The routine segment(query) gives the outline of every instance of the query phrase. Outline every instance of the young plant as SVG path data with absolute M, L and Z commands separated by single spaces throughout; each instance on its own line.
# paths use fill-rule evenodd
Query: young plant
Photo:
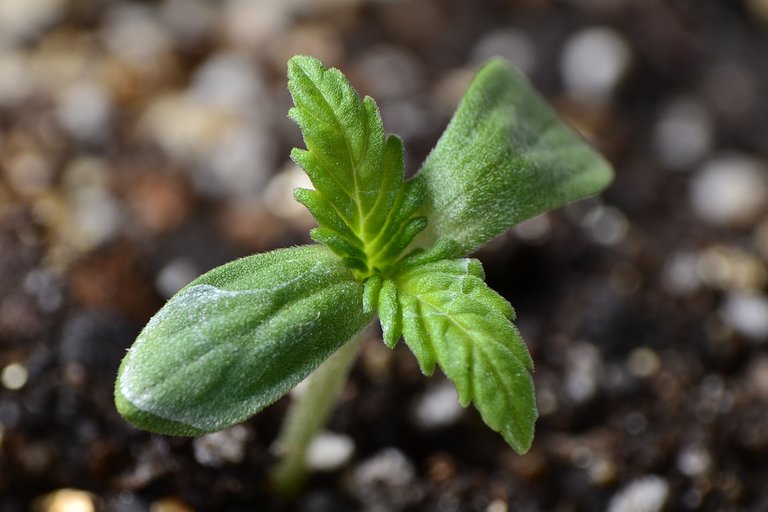
M 303 412 L 293 412 L 282 441 L 299 445 L 295 459 L 301 462 L 302 449 L 323 421 L 356 351 L 357 342 L 349 342 L 378 316 L 386 345 L 393 348 L 402 337 L 415 356 L 423 373 L 430 376 L 438 365 L 456 387 L 462 406 L 473 402 L 483 420 L 520 454 L 530 449 L 537 414 L 529 353 L 514 324 L 513 306 L 486 285 L 480 261 L 465 257 L 514 225 L 544 211 L 599 192 L 613 178 L 610 166 L 554 114 L 523 77 L 501 60 L 491 60 L 477 74 L 443 136 L 413 180 L 403 178 L 403 145 L 397 136 L 385 133 L 376 103 L 369 96 L 361 100 L 342 73 L 308 56 L 294 56 L 288 63 L 288 86 L 295 104 L 289 115 L 301 128 L 307 149 L 293 149 L 291 156 L 309 175 L 315 190 L 297 189 L 294 196 L 311 211 L 319 225 L 310 235 L 319 244 L 277 250 L 236 260 L 202 275 L 177 293 L 148 323 L 122 361 L 115 389 L 116 406 L 125 419 L 146 430 L 171 435 L 201 435 L 239 423 L 284 395 L 342 346 L 326 373 L 313 376 Z

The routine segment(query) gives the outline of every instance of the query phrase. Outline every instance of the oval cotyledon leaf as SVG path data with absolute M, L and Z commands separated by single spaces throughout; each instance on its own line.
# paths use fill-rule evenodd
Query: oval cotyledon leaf
M 199 277 L 175 295 L 148 323 L 122 361 L 116 384 L 115 397 L 119 412 L 138 427 L 154 432 L 176 435 L 197 435 L 222 429 L 242 421 L 278 399 L 315 369 L 320 363 L 371 321 L 372 313 L 362 311 L 363 287 L 337 256 L 323 246 L 303 246 L 250 256 L 227 264 Z

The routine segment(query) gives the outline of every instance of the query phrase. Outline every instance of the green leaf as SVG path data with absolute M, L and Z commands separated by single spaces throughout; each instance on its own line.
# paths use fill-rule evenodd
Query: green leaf
M 400 139 L 392 135 L 386 136 L 376 103 L 369 96 L 361 100 L 340 70 L 324 67 L 315 57 L 295 56 L 288 63 L 288 86 L 295 104 L 289 115 L 301 127 L 307 150 L 295 148 L 290 155 L 304 169 L 312 181 L 315 190 L 296 190 L 296 198 L 309 209 L 321 227 L 312 233 L 313 239 L 326 245 L 347 261 L 361 280 L 376 273 L 384 275 L 394 266 L 400 253 L 425 226 L 425 219 L 413 216 L 423 202 L 424 187 L 403 183 L 403 148 Z
M 448 239 L 458 242 L 459 255 L 469 254 L 516 224 L 543 212 L 597 193 L 609 184 L 613 175 L 610 165 L 558 117 L 524 77 L 501 59 L 489 61 L 476 75 L 449 125 L 415 179 L 426 187 L 426 198 L 423 210 L 430 222 L 418 241 L 421 246 L 429 247 L 436 241 Z
M 510 320 L 515 315 L 511 305 L 484 283 L 482 268 L 478 260 L 468 259 L 430 261 L 404 271 L 396 277 L 398 305 L 401 311 L 403 337 L 416 357 L 423 372 L 429 376 L 437 364 L 457 388 L 462 406 L 473 402 L 487 425 L 500 433 L 516 452 L 525 453 L 531 446 L 537 413 L 531 372 L 533 364 L 524 342 Z
M 121 414 L 139 427 L 156 432 L 177 435 L 196 435 L 222 429 L 242 421 L 279 398 L 304 378 L 341 345 L 371 322 L 372 313 L 363 313 L 363 287 L 335 255 L 322 246 L 304 246 L 255 255 L 232 262 L 201 276 L 176 294 L 148 323 L 122 362 L 115 388 L 116 405 Z

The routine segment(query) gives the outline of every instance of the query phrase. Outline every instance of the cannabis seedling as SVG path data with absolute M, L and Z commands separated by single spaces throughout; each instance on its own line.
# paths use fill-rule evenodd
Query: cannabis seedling
M 456 387 L 462 406 L 474 402 L 483 420 L 520 454 L 530 449 L 537 414 L 529 353 L 515 326 L 513 306 L 486 285 L 480 261 L 465 257 L 515 224 L 547 210 L 601 191 L 613 178 L 610 166 L 554 114 L 523 77 L 501 60 L 490 61 L 477 74 L 443 136 L 413 180 L 403 180 L 403 146 L 398 136 L 385 134 L 376 103 L 369 96 L 362 100 L 338 69 L 327 69 L 314 57 L 296 56 L 288 62 L 288 86 L 295 104 L 289 114 L 303 132 L 306 149 L 294 149 L 291 156 L 309 175 L 315 190 L 297 189 L 294 196 L 311 211 L 320 226 L 310 232 L 317 245 L 288 248 L 239 259 L 202 275 L 177 293 L 147 324 L 122 362 L 115 389 L 116 408 L 132 423 L 149 431 L 177 435 L 200 435 L 239 423 L 284 395 L 337 350 L 347 351 L 346 361 L 326 372 L 309 408 L 287 429 L 302 430 L 305 443 L 320 421 L 310 421 L 313 406 L 327 410 L 334 393 L 356 351 L 349 342 L 378 316 L 386 343 L 391 349 L 402 336 L 426 376 L 438 365 Z

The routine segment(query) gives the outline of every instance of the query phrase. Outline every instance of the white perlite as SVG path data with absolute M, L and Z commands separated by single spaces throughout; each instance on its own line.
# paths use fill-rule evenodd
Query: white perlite
M 768 202 L 768 183 L 766 179 L 768 172 L 761 161 L 742 155 L 729 155 L 715 158 L 707 162 L 691 182 L 690 198 L 693 209 L 699 218 L 714 224 L 723 225 L 744 225 L 754 220 Z
M 567 88 L 572 95 L 589 100 L 601 102 L 607 100 L 629 67 L 631 54 L 628 44 L 620 34 L 610 28 L 600 27 L 592 27 L 581 31 L 572 36 L 566 43 L 561 58 L 560 67 L 563 80 Z
M 347 464 L 353 455 L 355 448 L 355 444 L 351 437 L 326 431 L 318 434 L 310 444 L 305 455 L 305 462 L 307 469 L 315 471 L 332 471 L 340 468 Z
M 667 500 L 669 493 L 669 485 L 666 480 L 658 476 L 650 475 L 632 481 L 614 495 L 611 499 L 606 512 L 657 512 L 661 510 Z
M 768 296 L 745 293 L 730 293 L 720 309 L 720 314 L 726 324 L 739 333 L 757 342 L 767 341 L 768 337 Z
M 245 444 L 250 436 L 248 430 L 242 425 L 238 425 L 222 431 L 216 432 L 200 437 L 194 439 L 193 444 L 194 455 L 197 462 L 204 466 L 215 467 L 220 467 L 226 464 L 235 464 L 243 461 L 245 454 Z
M 463 411 L 455 388 L 450 382 L 444 382 L 429 389 L 415 401 L 413 412 L 413 416 L 416 423 L 421 427 L 427 429 L 439 428 L 453 424 L 459 419 Z

